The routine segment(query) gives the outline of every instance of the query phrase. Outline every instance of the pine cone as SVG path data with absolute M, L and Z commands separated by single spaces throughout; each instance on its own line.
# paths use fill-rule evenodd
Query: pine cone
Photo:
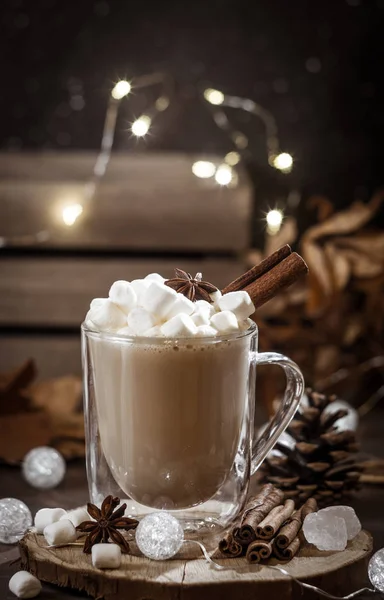
M 286 431 L 295 439 L 296 444 L 293 450 L 280 443 L 274 447 L 282 453 L 284 457 L 268 456 L 264 462 L 262 469 L 262 481 L 271 482 L 284 491 L 286 498 L 292 498 L 301 503 L 311 496 L 315 498 L 320 506 L 328 505 L 339 501 L 344 496 L 359 488 L 360 467 L 357 461 L 356 452 L 358 448 L 354 431 L 337 431 L 334 425 L 338 420 L 347 414 L 347 410 L 339 410 L 331 414 L 323 411 L 332 402 L 336 400 L 336 396 L 326 396 L 311 390 L 307 389 L 309 407 L 303 407 L 298 411 Z

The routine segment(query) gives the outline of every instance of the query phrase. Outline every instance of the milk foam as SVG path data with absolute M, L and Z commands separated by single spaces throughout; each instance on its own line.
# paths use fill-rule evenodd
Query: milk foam
M 108 298 L 98 298 L 92 301 L 85 319 L 85 326 L 94 331 L 116 333 L 120 335 L 147 337 L 212 337 L 225 333 L 230 333 L 247 329 L 250 324 L 249 317 L 254 313 L 255 308 L 248 293 L 244 291 L 231 292 L 223 295 L 218 290 L 211 294 L 212 304 L 204 301 L 191 302 L 182 294 L 165 285 L 165 279 L 157 273 L 151 273 L 143 279 L 137 279 L 131 282 L 120 280 L 114 282 L 110 289 Z

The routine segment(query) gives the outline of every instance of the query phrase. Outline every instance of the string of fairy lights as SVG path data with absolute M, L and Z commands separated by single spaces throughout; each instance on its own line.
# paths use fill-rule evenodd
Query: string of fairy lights
M 260 119 L 264 123 L 267 155 L 269 165 L 283 173 L 290 173 L 293 167 L 293 158 L 288 152 L 281 152 L 276 121 L 273 115 L 267 110 L 251 99 L 228 95 L 219 90 L 211 88 L 205 88 L 202 93 L 205 104 L 209 107 L 215 124 L 226 133 L 235 148 L 226 154 L 222 163 L 218 165 L 208 160 L 197 160 L 191 166 L 192 172 L 197 178 L 208 179 L 213 178 L 219 186 L 236 186 L 238 177 L 235 168 L 241 161 L 243 152 L 248 146 L 248 138 L 244 133 L 234 129 L 231 122 L 223 109 L 228 108 L 241 110 L 251 114 Z M 145 138 L 150 132 L 151 126 L 157 115 L 167 109 L 170 103 L 170 77 L 164 74 L 159 73 L 138 78 L 131 82 L 123 79 L 117 82 L 112 89 L 106 115 L 100 151 L 96 161 L 92 180 L 87 186 L 87 200 L 91 199 L 95 193 L 98 181 L 103 177 L 110 159 L 116 128 L 117 113 L 121 102 L 137 89 L 159 83 L 163 83 L 163 90 L 153 106 L 131 123 L 130 128 L 131 134 L 137 138 Z M 271 208 L 266 215 L 267 231 L 272 235 L 278 232 L 283 221 L 284 215 L 282 210 L 277 208 Z M 77 203 L 63 207 L 63 220 L 66 225 L 72 226 L 83 212 L 83 206 Z
M 228 95 L 217 89 L 207 88 L 201 90 L 201 99 L 210 112 L 216 126 L 225 133 L 233 146 L 232 150 L 225 155 L 219 164 L 203 159 L 195 161 L 191 166 L 192 173 L 199 179 L 213 179 L 218 186 L 227 187 L 236 187 L 238 180 L 237 167 L 247 151 L 249 140 L 245 133 L 235 129 L 225 109 L 233 109 L 246 112 L 261 120 L 264 126 L 267 158 L 270 166 L 285 174 L 290 173 L 293 167 L 293 158 L 289 153 L 281 151 L 276 120 L 270 112 L 251 99 Z M 154 103 L 142 114 L 130 124 L 131 135 L 138 139 L 143 139 L 149 135 L 154 119 L 169 107 L 173 92 L 173 80 L 167 73 L 154 73 L 135 78 L 131 81 L 122 78 L 111 88 L 104 123 L 100 148 L 90 178 L 86 185 L 81 199 L 65 202 L 61 207 L 61 219 L 65 226 L 73 227 L 89 206 L 95 196 L 98 186 L 105 174 L 111 157 L 116 131 L 118 113 L 122 102 L 134 94 L 136 90 L 161 84 L 161 92 Z M 11 239 L 0 238 L 0 246 L 35 243 L 39 244 L 48 240 L 50 236 L 49 231 L 44 230 L 36 233 L 15 237 Z M 270 208 L 266 215 L 267 234 L 274 235 L 279 231 L 285 215 L 280 208 Z

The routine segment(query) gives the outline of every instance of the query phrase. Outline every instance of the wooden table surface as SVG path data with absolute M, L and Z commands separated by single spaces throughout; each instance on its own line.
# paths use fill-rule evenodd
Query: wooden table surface
M 76 507 L 85 503 L 88 497 L 85 466 L 82 460 L 69 465 L 66 477 L 62 484 L 54 490 L 46 491 L 40 491 L 31 487 L 23 481 L 20 470 L 16 468 L 6 467 L 0 467 L 0 497 L 15 497 L 21 499 L 30 507 L 32 514 L 42 507 L 54 507 L 59 506 L 67 509 Z M 355 509 L 364 527 L 374 535 L 374 550 L 384 547 L 384 486 L 366 486 L 350 503 Z M 362 421 L 359 432 L 364 452 L 384 458 L 383 426 L 384 420 L 384 410 L 376 409 Z M 0 600 L 14 600 L 15 596 L 8 590 L 8 582 L 11 575 L 18 570 L 18 565 L 9 564 L 18 557 L 17 546 L 0 545 Z M 79 593 L 44 584 L 44 589 L 41 596 L 42 600 L 67 600 L 88 597 Z

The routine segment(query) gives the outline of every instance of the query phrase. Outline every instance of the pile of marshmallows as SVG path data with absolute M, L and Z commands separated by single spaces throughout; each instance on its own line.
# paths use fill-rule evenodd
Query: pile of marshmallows
M 255 309 L 249 294 L 244 291 L 229 292 L 223 296 L 219 290 L 211 294 L 212 304 L 204 300 L 193 302 L 182 294 L 165 285 L 165 279 L 157 273 L 152 273 L 141 279 L 137 279 L 131 282 L 120 280 L 115 282 L 110 289 L 108 298 L 97 298 L 92 301 L 85 320 L 86 327 L 92 330 L 118 333 L 120 335 L 154 337 L 189 337 L 193 336 L 210 337 L 220 334 L 231 333 L 249 328 L 248 317 L 254 313 Z
M 48 546 L 57 546 L 66 545 L 75 542 L 79 534 L 75 528 L 83 522 L 92 520 L 85 508 L 82 507 L 68 512 L 61 508 L 43 508 L 36 513 L 34 524 L 36 533 L 44 535 Z M 95 544 L 92 548 L 92 563 L 95 568 L 106 569 L 110 569 L 119 568 L 121 564 L 121 549 L 117 544 L 109 543 Z M 26 571 L 19 571 L 9 580 L 9 587 L 10 591 L 20 598 L 32 598 L 37 596 L 41 592 L 42 588 L 40 581 L 34 576 Z

